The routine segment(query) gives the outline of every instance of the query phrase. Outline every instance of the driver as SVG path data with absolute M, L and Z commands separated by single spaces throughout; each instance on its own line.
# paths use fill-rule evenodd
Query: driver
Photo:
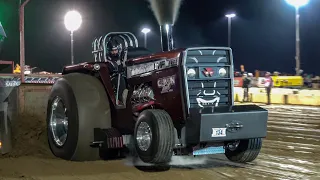
M 110 69 L 110 73 L 117 72 L 119 68 L 119 65 L 121 65 L 120 56 L 121 52 L 121 44 L 117 43 L 119 42 L 115 40 L 110 40 L 107 44 L 107 49 L 108 53 L 107 60 L 110 64 L 109 71 Z
M 121 59 L 121 44 L 117 42 L 119 41 L 113 40 L 111 39 L 107 44 L 108 57 L 107 55 L 108 68 L 111 76 L 111 80 L 115 93 L 117 93 L 118 84 L 118 80 L 119 81 L 118 100 L 117 105 L 124 105 L 126 100 L 126 83 L 125 78 L 122 73 L 124 72 L 123 69 Z M 119 75 L 120 75 L 120 79 L 119 80 Z

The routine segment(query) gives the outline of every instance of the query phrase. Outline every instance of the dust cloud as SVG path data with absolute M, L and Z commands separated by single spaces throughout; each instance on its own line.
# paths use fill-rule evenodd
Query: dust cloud
M 168 164 L 171 166 L 176 167 L 193 168 L 198 166 L 207 164 L 209 160 L 208 156 L 199 156 L 195 157 L 191 156 L 173 156 L 170 163 Z M 125 159 L 124 164 L 128 166 L 153 166 L 153 164 L 143 162 L 140 158 L 131 156 L 127 156 Z

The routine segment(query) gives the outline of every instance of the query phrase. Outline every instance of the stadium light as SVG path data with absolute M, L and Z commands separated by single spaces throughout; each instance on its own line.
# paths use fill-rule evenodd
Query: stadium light
M 296 19 L 295 17 L 296 23 L 296 56 L 295 55 L 296 62 L 296 66 L 295 71 L 296 69 L 296 74 L 298 77 L 301 73 L 300 61 L 300 19 L 299 8 L 308 4 L 310 0 L 285 0 L 289 5 L 294 6 L 296 10 L 295 13 Z
M 286 0 L 286 2 L 290 5 L 296 7 L 294 8 L 299 8 L 308 4 L 310 0 Z
M 146 49 L 147 47 L 147 35 L 151 30 L 148 28 L 144 28 L 140 31 L 143 33 L 144 33 L 144 45 Z
M 73 43 L 73 32 L 79 29 L 82 23 L 82 18 L 79 12 L 78 12 L 74 10 L 73 11 L 69 11 L 65 16 L 64 21 L 65 26 L 68 31 L 70 31 L 71 41 L 71 64 L 74 64 L 74 60 Z
M 151 30 L 148 28 L 144 28 L 140 31 L 145 34 L 146 34 L 150 32 Z
M 232 18 L 236 17 L 236 14 L 232 13 L 230 14 L 229 14 L 224 15 L 228 18 Z
M 231 24 L 232 18 L 236 17 L 236 14 L 234 13 L 229 13 L 231 14 L 227 14 L 224 16 L 228 18 L 228 46 L 231 47 Z

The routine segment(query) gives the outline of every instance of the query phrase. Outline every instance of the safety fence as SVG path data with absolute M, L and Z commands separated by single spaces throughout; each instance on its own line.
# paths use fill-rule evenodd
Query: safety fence
M 274 88 L 273 88 L 271 92 L 271 103 L 274 104 L 295 105 L 317 106 L 320 106 L 320 90 L 314 90 L 296 89 Z M 249 89 L 249 102 L 258 103 L 267 103 L 267 96 L 266 92 L 264 88 L 256 88 L 254 87 Z M 234 95 L 235 101 L 240 102 L 242 101 L 244 96 L 244 92 L 242 88 L 238 87 L 234 88 L 235 92 Z
M 302 77 L 296 76 L 279 76 L 277 77 L 273 77 L 275 87 L 280 87 L 284 88 L 289 87 L 299 87 L 299 88 L 303 87 L 304 83 L 304 81 Z M 256 78 L 257 77 L 253 77 L 249 79 L 251 80 L 250 86 L 253 87 L 264 87 L 264 77 L 260 77 Z M 320 79 L 318 78 L 314 78 L 310 81 L 311 84 L 310 88 L 315 89 L 320 89 Z M 234 80 L 234 86 L 237 87 L 242 87 L 243 83 L 243 78 L 241 77 L 235 77 Z

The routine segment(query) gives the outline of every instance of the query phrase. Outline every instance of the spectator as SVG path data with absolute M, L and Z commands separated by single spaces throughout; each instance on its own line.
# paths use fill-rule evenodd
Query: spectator
M 303 85 L 304 87 L 308 87 L 308 81 L 307 83 L 308 79 L 307 81 L 308 76 L 309 75 L 305 74 L 303 76 Z
M 249 88 L 255 86 L 255 79 L 252 73 L 248 73 L 248 75 L 250 82 Z
M 249 100 L 249 88 L 251 81 L 248 77 L 248 76 L 247 74 L 243 74 L 243 86 L 242 86 L 244 94 L 243 101 L 244 102 L 248 102 Z
M 308 88 L 312 88 L 312 75 L 307 75 L 306 80 L 306 84 Z
M 271 100 L 270 96 L 271 94 L 271 90 L 273 86 L 273 80 L 272 80 L 270 72 L 267 72 L 265 75 L 264 85 L 266 90 L 267 96 L 267 105 L 270 105 L 271 104 Z

